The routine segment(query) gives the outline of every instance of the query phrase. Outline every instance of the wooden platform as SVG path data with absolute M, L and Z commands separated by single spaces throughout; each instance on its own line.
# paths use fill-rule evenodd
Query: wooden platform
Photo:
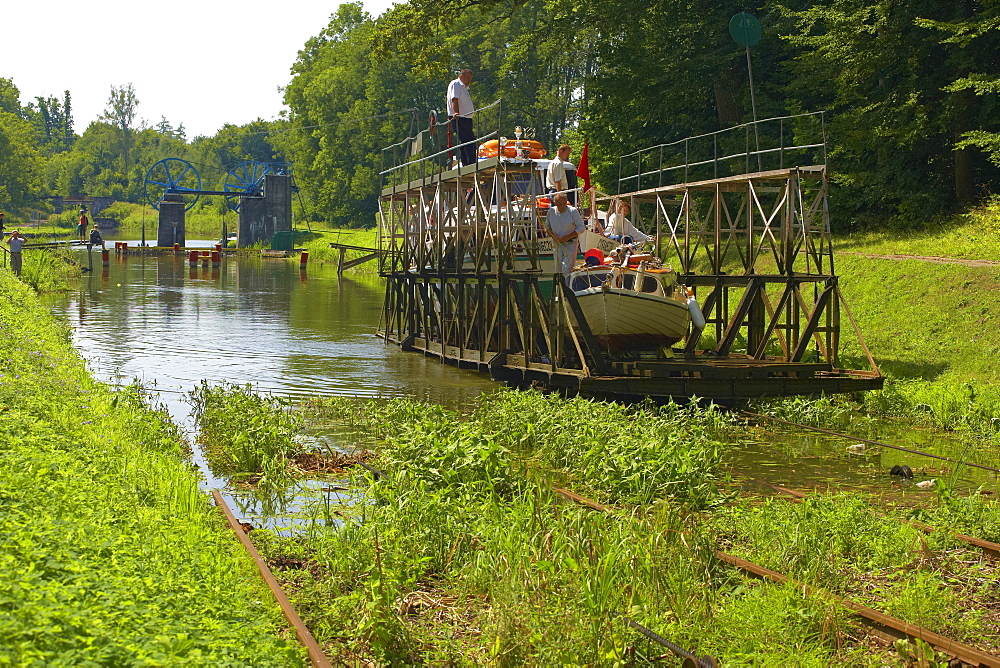
M 878 371 L 837 369 L 826 363 L 791 363 L 776 358 L 757 360 L 741 355 L 718 358 L 700 351 L 693 355 L 685 355 L 681 349 L 675 349 L 673 359 L 612 361 L 608 370 L 601 375 L 589 375 L 583 370 L 556 368 L 550 364 L 526 361 L 524 355 L 464 349 L 453 346 L 442 346 L 436 342 L 415 338 L 401 343 L 405 350 L 417 351 L 439 359 L 444 363 L 487 373 L 495 380 L 517 387 L 532 386 L 601 398 L 642 398 L 685 400 L 694 396 L 712 399 L 721 403 L 735 403 L 762 397 L 859 392 L 883 389 L 884 378 Z

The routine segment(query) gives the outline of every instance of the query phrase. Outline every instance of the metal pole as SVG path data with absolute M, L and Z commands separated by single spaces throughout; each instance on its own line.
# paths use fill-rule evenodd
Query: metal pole
M 758 165 L 758 171 L 762 171 L 759 138 L 757 123 L 757 115 L 755 97 L 755 92 L 753 79 L 751 59 L 749 46 L 747 46 L 746 51 L 751 99 L 756 146 L 756 150 Z M 744 20 L 744 34 L 747 35 L 746 23 Z M 744 40 L 749 44 L 749 36 Z

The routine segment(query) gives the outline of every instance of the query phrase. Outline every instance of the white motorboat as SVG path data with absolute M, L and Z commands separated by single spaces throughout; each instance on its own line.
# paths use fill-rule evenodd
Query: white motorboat
M 692 323 L 696 329 L 704 328 L 705 322 L 697 303 L 685 287 L 679 284 L 677 275 L 670 267 L 664 267 L 658 258 L 648 254 L 632 254 L 630 247 L 622 246 L 608 258 L 598 250 L 588 251 L 586 264 L 575 269 L 570 278 L 570 287 L 576 296 L 587 323 L 601 346 L 611 353 L 669 348 L 686 336 Z

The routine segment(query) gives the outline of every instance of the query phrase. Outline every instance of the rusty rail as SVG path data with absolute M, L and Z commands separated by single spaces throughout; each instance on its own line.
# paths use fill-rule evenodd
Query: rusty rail
M 716 558 L 755 576 L 778 583 L 791 582 L 808 595 L 818 595 L 832 600 L 859 615 L 864 622 L 878 631 L 899 639 L 919 639 L 939 650 L 967 664 L 992 668 L 1000 668 L 1000 658 L 919 626 L 905 622 L 853 601 L 826 591 L 794 580 L 784 575 L 721 551 L 714 551 Z
M 971 545 L 996 558 L 1000 558 L 1000 544 L 958 533 L 952 533 L 952 537 L 961 542 Z M 770 483 L 755 477 L 745 476 L 750 480 L 770 488 L 778 492 L 792 497 L 797 502 L 808 497 L 808 494 Z M 906 520 L 908 524 L 926 533 L 932 533 L 939 530 L 937 528 L 917 521 Z
M 295 610 L 286 596 L 261 555 L 257 551 L 222 496 L 217 490 L 213 490 L 211 494 L 217 506 L 223 511 L 230 526 L 241 543 L 253 559 L 260 573 L 279 605 L 287 621 L 293 628 L 300 643 L 306 648 L 310 663 L 318 668 L 332 668 L 331 664 L 316 641 Z
M 919 626 L 905 622 L 846 598 L 834 594 L 818 587 L 813 587 L 739 557 L 714 549 L 714 556 L 722 562 L 736 567 L 752 575 L 778 583 L 791 582 L 806 594 L 826 597 L 858 615 L 864 623 L 870 626 L 883 635 L 901 639 L 918 639 L 928 643 L 933 647 L 969 665 L 990 668 L 1000 668 L 1000 658 Z M 559 494 L 589 508 L 611 513 L 611 509 L 572 492 L 558 488 L 552 488 Z M 794 495 L 802 494 L 787 490 Z

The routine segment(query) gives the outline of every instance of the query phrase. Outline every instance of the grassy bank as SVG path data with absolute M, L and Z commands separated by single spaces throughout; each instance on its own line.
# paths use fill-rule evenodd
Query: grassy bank
M 1000 266 L 968 266 L 958 263 L 933 263 L 919 260 L 872 257 L 892 254 L 1000 261 L 1000 199 L 996 199 L 974 211 L 924 230 L 871 233 L 837 240 L 837 267 L 844 293 L 866 341 L 890 381 L 885 392 L 871 394 L 866 402 L 872 409 L 892 415 L 906 416 L 946 429 L 965 429 L 981 436 L 996 436 L 1000 427 L 1000 390 Z M 863 358 L 861 349 L 845 336 L 844 356 L 860 364 Z
M 19 665 L 164 665 L 182 663 L 201 665 L 301 665 L 303 656 L 292 636 L 285 633 L 278 609 L 218 513 L 198 489 L 196 473 L 185 463 L 182 437 L 163 412 L 149 409 L 136 388 L 114 391 L 92 380 L 61 329 L 24 284 L 0 269 L 0 348 L 4 361 L 0 383 L 0 571 L 0 663 Z
M 941 630 L 995 652 L 999 576 L 994 564 L 951 541 L 947 530 L 927 536 L 901 521 L 908 511 L 880 511 L 867 495 L 818 495 L 805 504 L 734 502 L 715 485 L 721 479 L 719 448 L 747 437 L 738 424 L 715 410 L 619 406 L 529 393 L 505 392 L 481 399 L 466 415 L 406 400 L 377 402 L 337 399 L 312 402 L 304 413 L 314 426 L 353 429 L 346 437 L 375 450 L 374 464 L 386 479 L 356 476 L 352 482 L 367 489 L 368 503 L 330 508 L 297 538 L 282 538 L 261 529 L 250 534 L 283 579 L 294 604 L 329 654 L 344 662 L 534 665 L 608 665 L 658 663 L 667 651 L 625 625 L 623 614 L 689 650 L 720 657 L 724 665 L 905 665 L 914 646 L 888 646 L 872 639 L 853 617 L 821 595 L 804 595 L 795 585 L 765 585 L 719 563 L 712 551 L 721 548 L 907 620 Z M 979 497 L 958 500 L 942 489 L 921 513 L 924 520 L 989 538 L 997 534 L 996 505 Z M 567 502 L 553 491 L 560 485 L 612 505 L 606 514 Z

